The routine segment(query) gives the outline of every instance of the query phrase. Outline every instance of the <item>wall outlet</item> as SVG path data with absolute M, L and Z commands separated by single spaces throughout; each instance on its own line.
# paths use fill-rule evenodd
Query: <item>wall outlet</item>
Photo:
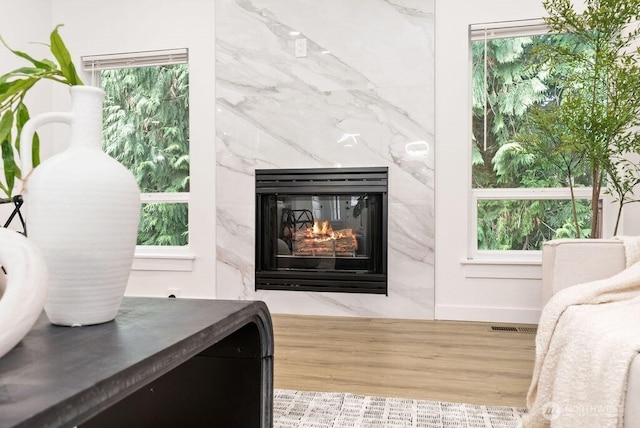
M 179 288 L 168 288 L 167 291 L 167 297 L 170 298 L 177 298 L 179 297 L 181 293 L 181 289 Z
M 307 55 L 307 39 L 305 38 L 298 38 L 300 39 L 295 39 L 295 57 L 306 57 Z

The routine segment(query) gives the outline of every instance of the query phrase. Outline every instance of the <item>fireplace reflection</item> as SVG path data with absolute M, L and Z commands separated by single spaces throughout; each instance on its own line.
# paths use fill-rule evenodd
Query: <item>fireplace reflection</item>
M 386 169 L 361 169 L 353 168 L 348 170 L 259 170 L 256 174 L 257 209 L 256 238 L 256 288 L 386 293 Z

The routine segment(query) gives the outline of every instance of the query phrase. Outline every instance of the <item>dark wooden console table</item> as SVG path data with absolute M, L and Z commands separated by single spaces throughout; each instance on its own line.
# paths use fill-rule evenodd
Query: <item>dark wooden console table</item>
M 73 328 L 52 326 L 43 314 L 28 335 L 10 352 L 0 359 L 0 427 L 116 427 L 271 427 L 273 403 L 273 340 L 271 319 L 266 305 L 261 302 L 148 298 L 125 298 L 115 321 L 99 325 Z

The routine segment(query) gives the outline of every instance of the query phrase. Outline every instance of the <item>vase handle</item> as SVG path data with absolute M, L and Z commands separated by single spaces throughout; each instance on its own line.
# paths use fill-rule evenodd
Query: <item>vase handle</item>
M 33 168 L 32 163 L 32 153 L 33 137 L 36 131 L 36 129 L 45 124 L 57 122 L 71 125 L 73 115 L 70 113 L 66 113 L 50 112 L 37 115 L 27 121 L 22 127 L 20 139 L 20 158 L 21 176 L 24 189 L 24 183 Z

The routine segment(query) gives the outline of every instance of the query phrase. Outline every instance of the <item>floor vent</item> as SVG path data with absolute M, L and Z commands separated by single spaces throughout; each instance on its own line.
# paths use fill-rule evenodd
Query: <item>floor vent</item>
M 488 327 L 488 331 L 497 332 L 510 332 L 530 334 L 537 334 L 537 327 L 520 327 L 508 326 L 492 325 Z

